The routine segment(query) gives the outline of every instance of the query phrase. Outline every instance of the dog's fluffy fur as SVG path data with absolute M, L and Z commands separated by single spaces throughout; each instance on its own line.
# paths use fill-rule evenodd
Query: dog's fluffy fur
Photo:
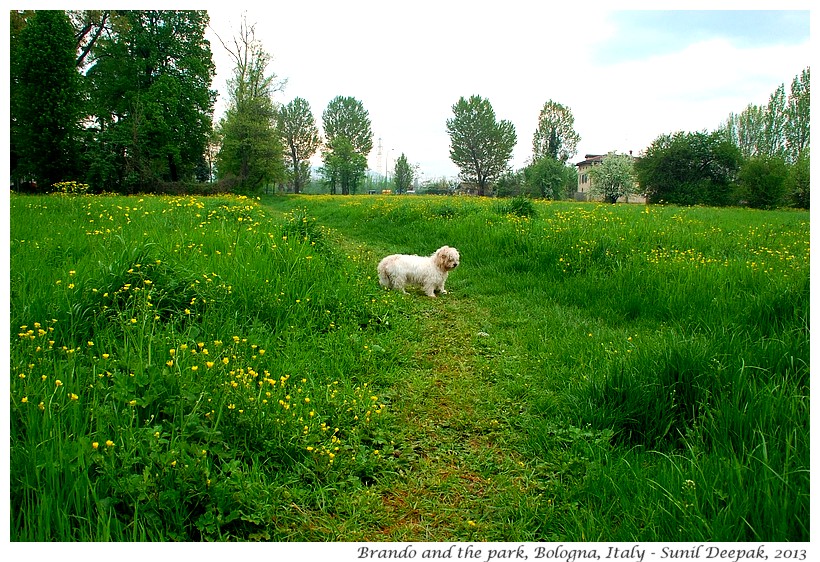
M 459 265 L 460 257 L 459 252 L 454 248 L 444 245 L 429 257 L 401 254 L 390 255 L 382 259 L 378 265 L 378 272 L 380 284 L 386 288 L 400 290 L 404 293 L 406 285 L 418 285 L 429 297 L 436 297 L 436 292 L 445 293 L 444 285 L 450 271 Z

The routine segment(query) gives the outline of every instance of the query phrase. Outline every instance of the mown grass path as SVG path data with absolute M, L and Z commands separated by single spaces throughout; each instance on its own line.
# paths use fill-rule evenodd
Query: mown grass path
M 490 338 L 478 329 L 480 319 L 489 313 L 470 303 L 458 300 L 458 295 L 447 294 L 437 300 L 414 305 L 420 340 L 415 343 L 415 368 L 409 369 L 405 378 L 394 385 L 393 409 L 399 426 L 407 428 L 406 434 L 401 436 L 406 454 L 413 459 L 406 473 L 383 492 L 382 499 L 387 519 L 383 528 L 370 535 L 368 539 L 417 540 L 453 540 L 482 537 L 502 540 L 506 532 L 495 527 L 492 511 L 497 508 L 501 496 L 517 495 L 515 485 L 522 477 L 516 474 L 523 464 L 515 451 L 509 448 L 509 428 L 504 421 L 508 413 L 503 410 L 509 407 L 492 382 L 487 379 L 473 343 L 478 338 Z M 418 294 L 406 298 L 426 299 Z

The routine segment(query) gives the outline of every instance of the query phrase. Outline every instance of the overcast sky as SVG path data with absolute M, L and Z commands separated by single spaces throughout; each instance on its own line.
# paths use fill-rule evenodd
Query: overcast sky
M 575 118 L 575 129 L 582 138 L 574 162 L 588 153 L 643 151 L 658 135 L 679 131 L 715 130 L 732 112 L 740 112 L 750 103 L 765 104 L 770 94 L 809 65 L 809 11 L 734 10 L 730 11 L 628 11 L 607 9 L 618 2 L 567 2 L 564 8 L 545 1 L 466 2 L 449 0 L 400 2 L 304 0 L 252 6 L 245 3 L 207 2 L 212 29 L 208 31 L 218 73 L 213 85 L 220 93 L 215 119 L 224 113 L 227 81 L 234 67 L 214 32 L 227 42 L 237 36 L 243 13 L 272 60 L 269 70 L 288 82 L 276 99 L 284 104 L 298 96 L 307 99 L 321 130 L 321 114 L 335 95 L 352 96 L 362 102 L 372 121 L 374 147 L 369 160 L 371 169 L 384 173 L 386 154 L 390 171 L 401 152 L 419 166 L 423 179 L 457 176 L 458 168 L 449 160 L 449 140 L 445 124 L 460 96 L 478 95 L 490 100 L 498 118 L 513 122 L 518 139 L 511 164 L 516 169 L 524 166 L 532 153 L 532 139 L 541 107 L 550 99 L 569 107 Z M 807 8 L 807 2 L 756 2 L 755 7 Z M 688 2 L 688 6 L 731 7 L 731 2 Z

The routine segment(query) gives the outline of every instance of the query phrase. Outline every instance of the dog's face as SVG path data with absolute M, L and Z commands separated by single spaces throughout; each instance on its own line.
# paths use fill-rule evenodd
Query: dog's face
M 454 248 L 448 246 L 444 246 L 436 251 L 435 258 L 436 263 L 439 268 L 444 271 L 449 271 L 457 267 L 460 261 L 460 256 L 458 251 Z

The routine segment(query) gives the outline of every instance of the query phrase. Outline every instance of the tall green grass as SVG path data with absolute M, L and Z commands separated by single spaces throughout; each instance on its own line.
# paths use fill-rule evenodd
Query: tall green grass
M 456 197 L 272 197 L 257 201 L 241 198 L 11 197 L 11 536 L 13 540 L 623 540 L 662 541 L 809 540 L 809 217 L 803 212 L 498 201 Z M 448 279 L 449 294 L 435 300 L 383 291 L 378 285 L 374 267 L 384 253 L 429 254 L 445 243 L 459 248 L 463 261 Z
M 296 212 L 275 221 L 254 202 L 240 198 L 223 198 L 13 197 L 11 213 L 11 375 L 11 475 L 12 539 L 21 540 L 188 540 L 277 535 L 270 528 L 290 494 L 305 493 L 318 482 L 359 481 L 378 472 L 382 464 L 374 446 L 385 404 L 377 383 L 390 368 L 386 351 L 376 356 L 368 334 L 376 341 L 391 295 L 382 294 L 360 277 L 358 263 L 333 247 L 323 229 Z

